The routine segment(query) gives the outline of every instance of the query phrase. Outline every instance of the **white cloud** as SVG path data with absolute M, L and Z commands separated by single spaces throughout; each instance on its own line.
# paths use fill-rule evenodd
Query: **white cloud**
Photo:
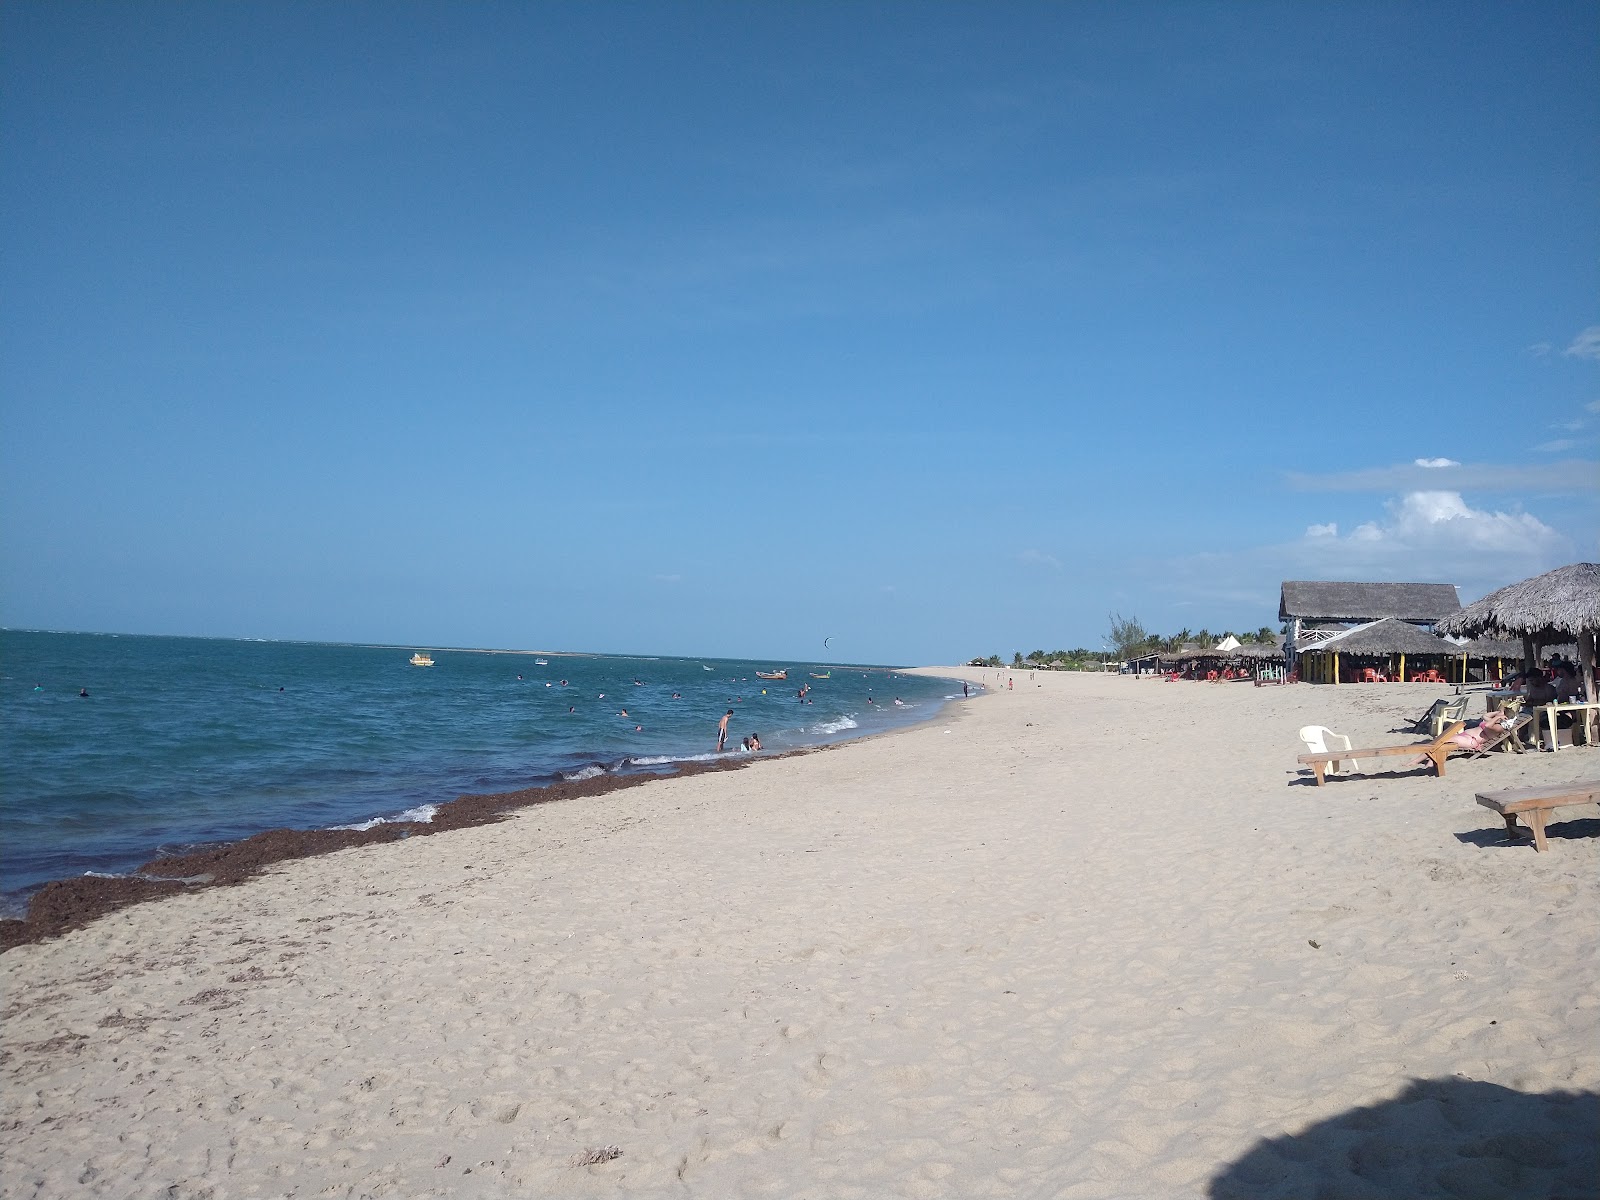
M 1587 403 L 1584 408 L 1590 412 L 1600 414 L 1600 398 Z
M 1030 548 L 1021 552 L 1018 556 L 1018 561 L 1029 566 L 1042 566 L 1057 570 L 1061 570 L 1061 562 L 1053 556 L 1038 550 Z
M 1545 357 L 1552 351 L 1553 347 L 1551 343 L 1542 341 L 1528 346 L 1526 352 L 1535 357 Z
M 1443 457 L 1434 458 L 1418 458 L 1414 460 L 1416 466 L 1427 469 L 1438 469 L 1461 466 L 1461 462 Z
M 1570 449 L 1579 444 L 1576 440 L 1568 438 L 1550 440 L 1535 446 L 1534 449 L 1539 452 L 1558 452 Z
M 1473 508 L 1457 490 L 1416 489 L 1387 501 L 1382 515 L 1362 522 L 1341 536 L 1337 522 L 1313 523 L 1293 542 L 1187 556 L 1161 565 L 1157 589 L 1178 598 L 1200 601 L 1208 610 L 1263 608 L 1276 605 L 1278 584 L 1287 579 L 1448 582 L 1458 585 L 1465 602 L 1518 579 L 1528 578 L 1575 559 L 1573 541 L 1528 512 Z M 1260 597 L 1246 604 L 1246 594 Z
M 657 582 L 668 583 L 677 583 L 682 581 L 682 575 L 677 573 L 659 573 L 652 576 L 652 579 Z
M 1572 342 L 1562 353 L 1566 356 L 1600 360 L 1600 325 L 1594 325 L 1586 328 L 1576 336 Z
M 1319 578 L 1411 579 L 1455 582 L 1464 586 L 1481 582 L 1525 577 L 1567 560 L 1569 540 L 1528 512 L 1475 509 L 1456 491 L 1419 489 L 1387 503 L 1385 516 L 1361 524 L 1345 538 L 1312 532 L 1325 527 L 1313 526 L 1297 545 L 1284 548 L 1292 558 L 1317 569 Z

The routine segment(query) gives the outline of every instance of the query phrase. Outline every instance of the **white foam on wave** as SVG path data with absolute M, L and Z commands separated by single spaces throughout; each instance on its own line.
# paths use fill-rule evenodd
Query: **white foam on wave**
M 639 766 L 650 766 L 686 762 L 699 762 L 714 761 L 726 756 L 709 751 L 708 753 L 689 755 L 662 755 L 631 757 L 627 761 L 630 765 Z
M 819 723 L 809 731 L 814 735 L 829 735 L 860 727 L 857 722 L 849 715 L 843 715 L 835 720 Z
M 378 817 L 362 822 L 341 825 L 330 827 L 337 830 L 365 831 L 387 823 L 431 823 L 439 807 L 434 804 L 424 804 L 404 811 L 392 817 Z
M 571 772 L 562 773 L 560 777 L 563 782 L 578 782 L 597 777 L 607 773 L 607 769 L 599 765 L 590 765 Z

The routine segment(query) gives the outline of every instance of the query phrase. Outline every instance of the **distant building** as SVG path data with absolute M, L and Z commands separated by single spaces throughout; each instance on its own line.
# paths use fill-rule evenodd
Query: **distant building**
M 1462 609 L 1455 585 L 1423 583 L 1378 583 L 1310 581 L 1284 581 L 1281 588 L 1279 620 L 1289 625 L 1285 643 L 1286 658 L 1292 670 L 1298 653 L 1354 625 L 1391 618 L 1431 630 L 1432 624 Z

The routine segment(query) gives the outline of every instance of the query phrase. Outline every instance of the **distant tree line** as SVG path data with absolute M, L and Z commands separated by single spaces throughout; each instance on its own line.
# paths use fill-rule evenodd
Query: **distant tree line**
M 1111 613 L 1107 642 L 1109 649 L 1095 651 L 1080 647 L 1069 650 L 1014 652 L 1009 665 L 1014 669 L 1041 667 L 1057 669 L 1099 669 L 1105 662 L 1119 662 L 1161 652 L 1175 652 L 1186 644 L 1208 647 L 1233 636 L 1241 643 L 1269 644 L 1275 642 L 1275 631 L 1266 625 L 1249 632 L 1224 631 L 1216 634 L 1205 628 L 1194 630 L 1186 627 L 1171 635 L 1165 636 L 1145 630 L 1137 617 Z M 998 654 L 970 659 L 968 665 L 1001 668 L 1007 665 Z
M 1276 634 L 1272 628 L 1264 625 L 1252 632 L 1236 632 L 1230 629 L 1217 634 L 1205 628 L 1193 630 L 1186 627 L 1174 634 L 1166 636 L 1147 631 L 1135 616 L 1125 617 L 1113 612 L 1109 617 L 1110 623 L 1109 642 L 1117 659 L 1124 660 L 1161 652 L 1174 652 L 1189 643 L 1208 648 L 1232 636 L 1242 643 L 1270 644 L 1275 642 Z
M 1058 650 L 1052 651 L 1034 650 L 1025 656 L 1020 652 L 1014 652 L 1010 664 L 1013 669 L 1025 669 L 1031 667 L 1045 667 L 1055 669 L 1097 669 L 1108 659 L 1106 653 L 1077 648 L 1070 650 Z M 1001 668 L 1007 665 L 999 655 L 970 659 L 967 665 Z

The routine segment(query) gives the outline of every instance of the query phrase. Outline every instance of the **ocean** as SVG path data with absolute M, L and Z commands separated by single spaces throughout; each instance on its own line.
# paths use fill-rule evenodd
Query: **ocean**
M 729 750 L 757 732 L 766 753 L 838 742 L 931 718 L 961 693 L 959 684 L 880 667 L 429 648 L 434 667 L 413 667 L 407 647 L 3 630 L 0 641 L 0 915 L 20 917 L 30 892 L 46 881 L 89 873 L 122 874 L 155 857 L 279 828 L 329 828 L 393 819 L 427 820 L 436 806 L 464 794 L 501 792 L 608 772 L 670 771 L 675 763 L 714 757 L 718 719 L 731 707 Z M 755 671 L 786 669 L 786 682 L 759 680 Z

